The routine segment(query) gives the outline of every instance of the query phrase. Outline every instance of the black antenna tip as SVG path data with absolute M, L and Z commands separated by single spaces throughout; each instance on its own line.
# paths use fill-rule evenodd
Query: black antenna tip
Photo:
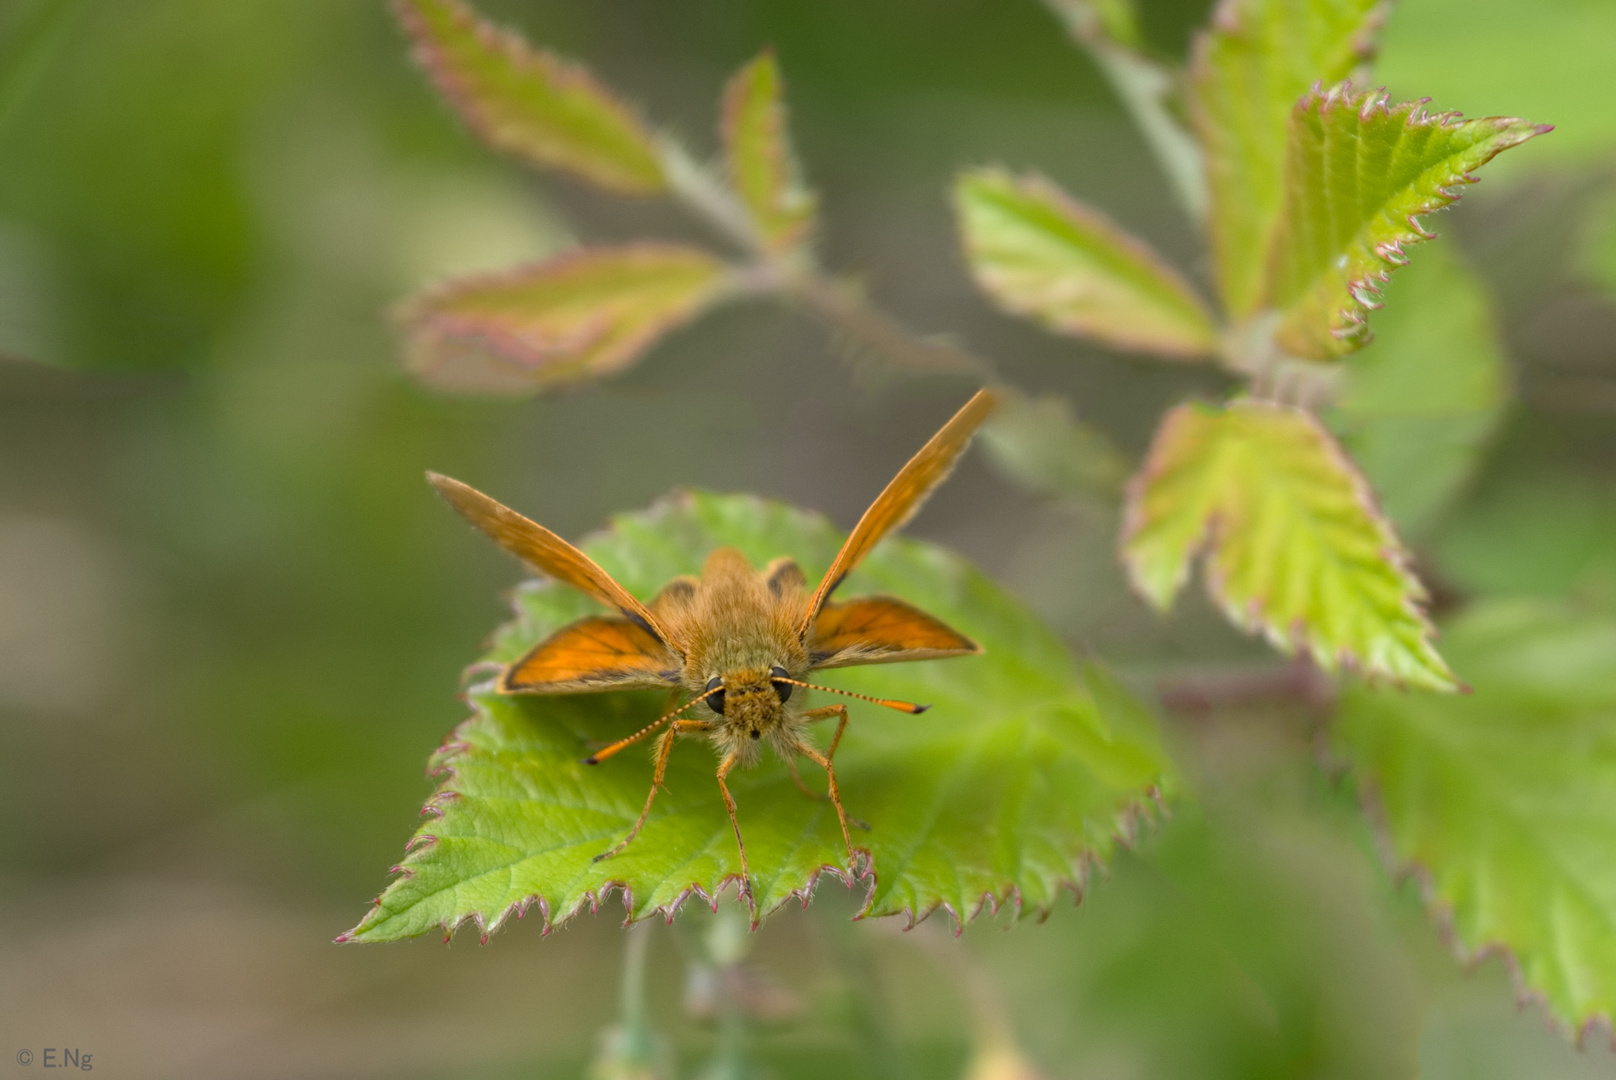
M 596 756 L 592 755 L 581 760 L 583 764 L 592 765 L 596 765 L 600 763 Z
M 931 708 L 931 704 L 918 704 L 913 706 L 912 712 L 917 715 L 926 711 Z

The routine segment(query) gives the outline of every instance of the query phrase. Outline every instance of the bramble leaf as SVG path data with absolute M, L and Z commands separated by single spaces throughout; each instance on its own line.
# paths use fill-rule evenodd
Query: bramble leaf
M 1376 338 L 1344 369 L 1340 397 L 1330 421 L 1362 471 L 1386 513 L 1405 537 L 1424 533 L 1443 514 L 1474 471 L 1481 451 L 1496 428 L 1510 393 L 1507 363 L 1492 304 L 1484 286 L 1447 245 L 1435 245 L 1396 277 L 1396 302 L 1376 317 Z
M 640 118 L 599 83 L 587 68 L 543 50 L 535 50 L 515 34 L 481 19 L 463 0 L 394 0 L 394 10 L 415 44 L 415 55 L 441 92 L 473 130 L 492 146 L 544 166 L 566 169 L 602 187 L 627 194 L 653 194 L 666 186 L 654 139 Z
M 1471 172 L 1502 152 L 1547 131 L 1549 127 L 1503 116 L 1464 121 L 1455 113 L 1426 114 L 1421 101 L 1391 105 L 1384 91 L 1353 94 L 1349 83 L 1310 93 L 1294 109 L 1286 160 L 1284 204 L 1271 255 L 1270 305 L 1282 311 L 1275 341 L 1291 355 L 1328 360 L 1356 350 L 1368 342 L 1367 312 L 1377 307 L 1381 283 L 1409 260 L 1404 247 L 1435 237 L 1419 219 L 1458 200 L 1460 185 L 1476 181 Z
M 644 243 L 622 247 L 575 250 L 541 263 L 502 272 L 456 279 L 416 296 L 402 307 L 398 317 L 409 339 L 407 366 L 425 381 L 441 389 L 464 392 L 520 394 L 607 375 L 627 367 L 658 338 L 722 297 L 730 285 L 730 271 L 722 261 L 699 249 L 670 244 Z
M 1294 105 L 1316 83 L 1332 84 L 1346 79 L 1370 59 L 1386 6 L 1383 0 L 1221 0 L 1208 27 L 1197 41 L 1191 74 L 1191 111 L 1204 152 L 1211 199 L 1210 229 L 1215 270 L 1225 307 L 1235 317 L 1251 316 L 1262 305 L 1270 244 L 1281 213 L 1287 133 Z
M 1073 200 L 1041 176 L 1013 177 L 1001 170 L 978 170 L 961 175 L 956 182 L 955 203 L 968 261 L 979 284 L 1001 307 L 1036 319 L 1055 331 L 1093 338 L 1118 348 L 1178 358 L 1200 358 L 1216 348 L 1217 331 L 1210 313 L 1190 285 L 1155 253 L 1099 213 Z
M 768 249 L 780 251 L 798 244 L 812 228 L 816 199 L 803 183 L 790 140 L 779 65 L 771 52 L 765 52 L 742 68 L 729 83 L 723 98 L 721 129 L 728 180 L 750 212 L 754 224 Z
M 1493 601 L 1472 610 L 1446 630 L 1446 649 L 1474 680 L 1474 694 L 1463 696 L 1389 695 L 1348 689 L 1335 720 L 1334 746 L 1351 761 L 1384 826 L 1397 861 L 1422 869 L 1431 903 L 1467 955 L 1507 950 L 1526 989 L 1542 997 L 1557 1020 L 1581 1032 L 1598 1019 L 1609 1024 L 1616 1006 L 1616 825 L 1616 623 L 1545 603 Z
M 1156 607 L 1166 610 L 1188 577 L 1193 557 L 1205 550 L 1207 590 L 1236 626 L 1263 635 L 1284 653 L 1305 649 L 1324 670 L 1355 669 L 1370 677 L 1439 690 L 1457 689 L 1452 673 L 1431 644 L 1431 628 L 1422 611 L 1425 590 L 1406 566 L 1406 552 L 1373 504 L 1367 486 L 1325 430 L 1304 410 L 1245 398 L 1221 408 L 1195 404 L 1179 406 L 1164 418 L 1145 465 L 1130 486 L 1123 543 L 1124 559 L 1136 587 Z
M 1152 717 L 1097 668 L 1076 662 L 1063 644 L 1026 610 L 961 559 L 932 545 L 901 539 L 881 544 L 844 587 L 845 596 L 881 592 L 903 597 L 969 635 L 987 651 L 962 659 L 836 670 L 821 677 L 828 684 L 933 704 L 923 718 L 857 705 L 835 761 L 847 811 L 871 825 L 853 838 L 873 862 L 866 915 L 904 914 L 919 919 L 941 906 L 962 920 L 1007 901 L 1027 910 L 1046 911 L 1063 888 L 1080 888 L 1087 866 L 1104 860 L 1169 779 Z M 388 941 L 472 921 L 485 931 L 536 905 L 548 927 L 623 890 L 631 920 L 674 909 L 694 892 L 710 898 L 740 873 L 735 839 L 714 778 L 716 758 L 698 738 L 673 751 L 665 788 L 635 843 L 610 860 L 591 861 L 628 832 L 644 802 L 652 773 L 647 755 L 628 752 L 592 768 L 579 760 L 594 749 L 641 727 L 667 705 L 661 694 L 502 696 L 485 683 L 468 694 L 474 711 L 433 759 L 448 778 L 427 806 L 436 816 L 412 840 L 399 877 L 345 940 Z M 830 564 L 843 536 L 823 518 L 752 497 L 682 494 L 615 522 L 582 546 L 615 578 L 644 598 L 675 575 L 698 571 L 709 550 L 735 546 L 756 565 L 789 552 L 813 578 Z M 772 755 L 760 767 L 730 774 L 760 916 L 812 890 L 821 872 L 846 873 L 846 852 L 831 806 L 803 795 Z M 489 663 L 507 663 L 555 629 L 591 611 L 589 600 L 550 583 L 535 583 L 517 593 L 518 618 L 498 633 Z M 822 791 L 823 775 L 806 765 L 803 779 Z

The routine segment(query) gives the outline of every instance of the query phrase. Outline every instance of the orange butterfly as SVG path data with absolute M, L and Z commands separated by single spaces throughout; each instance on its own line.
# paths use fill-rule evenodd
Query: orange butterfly
M 548 530 L 458 481 L 430 472 L 427 477 L 457 511 L 509 551 L 550 576 L 589 595 L 622 615 L 586 617 L 558 630 L 502 672 L 501 692 L 549 694 L 652 688 L 682 690 L 696 695 L 680 707 L 584 760 L 595 765 L 670 723 L 658 742 L 653 783 L 644 808 L 627 836 L 596 861 L 618 854 L 636 837 L 648 816 L 676 738 L 688 734 L 705 734 L 721 756 L 716 775 L 738 842 L 745 889 L 750 881 L 736 805 L 724 780 L 734 768 L 755 765 L 765 742 L 786 760 L 799 787 L 812 796 L 797 774 L 795 757 L 804 756 L 824 769 L 852 867 L 854 854 L 832 760 L 849 719 L 845 704 L 806 710 L 796 688 L 827 690 L 915 714 L 927 707 L 811 685 L 803 680 L 817 669 L 961 656 L 981 652 L 979 646 L 938 620 L 895 598 L 879 596 L 832 603 L 829 596 L 884 535 L 902 526 L 950 471 L 977 428 L 997 404 L 993 393 L 981 390 L 904 466 L 862 517 L 812 594 L 800 569 L 790 558 L 779 558 L 757 573 L 737 549 L 719 548 L 705 562 L 701 577 L 675 577 L 645 606 L 582 552 Z M 836 716 L 837 729 L 823 753 L 805 737 L 808 723 Z M 678 719 L 698 703 L 706 703 L 712 718 Z

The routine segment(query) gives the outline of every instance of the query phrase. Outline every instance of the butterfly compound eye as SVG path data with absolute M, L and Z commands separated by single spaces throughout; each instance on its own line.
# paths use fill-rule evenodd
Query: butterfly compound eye
M 772 667 L 770 673 L 773 684 L 782 704 L 789 699 L 794 688 L 791 683 L 780 681 L 788 678 L 788 673 L 781 667 L 777 665 Z
M 705 700 L 714 713 L 724 714 L 725 692 L 722 688 L 722 678 L 714 676 L 708 683 L 706 689 L 711 694 Z

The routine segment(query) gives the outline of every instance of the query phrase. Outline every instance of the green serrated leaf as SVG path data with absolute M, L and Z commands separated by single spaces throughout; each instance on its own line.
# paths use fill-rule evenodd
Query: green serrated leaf
M 1378 306 L 1379 287 L 1408 259 L 1405 247 L 1434 237 L 1419 219 L 1458 200 L 1460 185 L 1476 181 L 1472 172 L 1501 152 L 1547 131 L 1549 127 L 1503 116 L 1464 121 L 1455 113 L 1427 114 L 1422 101 L 1391 105 L 1383 90 L 1354 94 L 1349 83 L 1308 94 L 1293 111 L 1286 162 L 1284 203 L 1271 254 L 1270 305 L 1282 313 L 1275 340 L 1288 354 L 1315 359 L 1331 359 L 1359 349 L 1369 340 L 1367 313 Z
M 1053 397 L 1030 399 L 1018 394 L 1004 394 L 992 418 L 982 430 L 981 443 L 991 462 L 1005 476 L 1028 489 L 1047 495 L 1117 498 L 1130 471 L 1128 460 L 1104 434 L 1075 418 L 1066 399 Z
M 499 273 L 456 279 L 413 298 L 400 309 L 399 320 L 408 337 L 408 367 L 423 380 L 441 389 L 474 393 L 521 394 L 600 377 L 624 369 L 660 337 L 721 298 L 731 284 L 730 270 L 721 260 L 699 249 L 658 242 L 611 248 L 580 249 L 534 265 Z
M 1335 720 L 1334 744 L 1362 777 L 1398 861 L 1422 869 L 1433 906 L 1467 955 L 1503 950 L 1512 957 L 1526 989 L 1544 999 L 1557 1020 L 1579 1031 L 1616 1015 L 1616 824 L 1616 621 L 1581 615 L 1554 604 L 1497 601 L 1476 608 L 1446 629 L 1446 650 L 1474 679 L 1474 694 L 1464 696 L 1388 695 L 1349 689 Z
M 1405 537 L 1418 537 L 1440 519 L 1474 472 L 1482 450 L 1495 431 L 1509 397 L 1510 380 L 1503 343 L 1486 288 L 1447 245 L 1435 245 L 1395 279 L 1396 302 L 1377 317 L 1377 337 L 1344 370 L 1338 406 L 1330 420 L 1363 471 L 1384 510 Z
M 541 165 L 564 169 L 607 189 L 630 194 L 659 193 L 666 185 L 655 142 L 642 120 L 596 80 L 587 68 L 543 50 L 535 50 L 517 36 L 482 19 L 463 0 L 394 0 L 394 11 L 415 43 L 417 59 L 464 120 L 490 145 Z
M 1454 677 L 1431 643 L 1432 630 L 1422 611 L 1425 591 L 1406 565 L 1406 551 L 1373 504 L 1366 484 L 1320 424 L 1304 410 L 1245 398 L 1221 408 L 1195 404 L 1181 405 L 1165 417 L 1144 466 L 1129 488 L 1123 557 L 1136 586 L 1157 608 L 1167 609 L 1188 577 L 1192 559 L 1205 549 L 1207 589 L 1235 626 L 1261 633 L 1283 653 L 1305 650 L 1324 670 L 1355 669 L 1370 677 L 1439 690 L 1458 689 Z
M 742 68 L 731 80 L 723 97 L 721 132 L 729 181 L 750 212 L 754 224 L 768 249 L 786 250 L 801 242 L 812 228 L 817 200 L 804 185 L 790 139 L 780 71 L 773 52 L 765 52 Z
M 1232 316 L 1243 317 L 1256 313 L 1263 301 L 1268 255 L 1281 212 L 1287 130 L 1295 103 L 1316 83 L 1333 84 L 1347 78 L 1370 59 L 1387 5 L 1381 0 L 1222 0 L 1196 45 L 1191 76 L 1191 110 L 1204 152 L 1211 197 L 1210 227 L 1215 269 L 1225 307 Z
M 872 826 L 854 837 L 873 865 L 865 914 L 922 917 L 941 906 L 962 920 L 1005 902 L 1030 911 L 1046 911 L 1063 888 L 1077 888 L 1169 781 L 1153 718 L 1100 670 L 1079 663 L 1029 612 L 959 558 L 931 545 L 900 539 L 880 546 L 842 588 L 846 596 L 878 592 L 904 597 L 983 644 L 980 657 L 826 672 L 827 684 L 931 703 L 923 718 L 857 706 L 835 762 L 847 810 Z M 412 839 L 402 872 L 347 940 L 388 941 L 472 921 L 486 931 L 536 905 L 548 927 L 623 890 L 631 919 L 673 909 L 694 892 L 710 898 L 740 873 L 735 840 L 714 779 L 715 758 L 700 740 L 675 749 L 663 792 L 638 839 L 612 860 L 592 862 L 628 831 L 643 804 L 652 775 L 649 759 L 628 753 L 594 768 L 579 761 L 594 748 L 639 728 L 667 703 L 662 695 L 501 696 L 484 685 L 468 694 L 474 710 L 433 761 L 451 775 L 428 805 L 437 816 Z M 676 574 L 696 572 L 714 547 L 735 546 L 756 564 L 789 552 L 813 575 L 828 566 L 843 537 L 823 518 L 752 497 L 685 494 L 614 520 L 612 530 L 583 544 L 586 551 L 630 590 L 645 597 Z M 811 891 L 821 872 L 846 873 L 846 854 L 833 810 L 796 789 L 783 765 L 773 760 L 731 776 L 760 915 Z M 517 593 L 518 619 L 499 633 L 488 662 L 505 663 L 560 626 L 590 612 L 591 603 L 568 589 L 537 583 Z M 824 784 L 809 766 L 806 781 Z
M 1053 330 L 1095 339 L 1118 348 L 1178 358 L 1200 358 L 1215 351 L 1218 333 L 1213 318 L 1189 284 L 1144 244 L 1038 175 L 1016 178 L 1000 170 L 978 170 L 961 175 L 955 185 L 955 202 L 967 258 L 979 284 L 1004 309 L 1034 318 Z

